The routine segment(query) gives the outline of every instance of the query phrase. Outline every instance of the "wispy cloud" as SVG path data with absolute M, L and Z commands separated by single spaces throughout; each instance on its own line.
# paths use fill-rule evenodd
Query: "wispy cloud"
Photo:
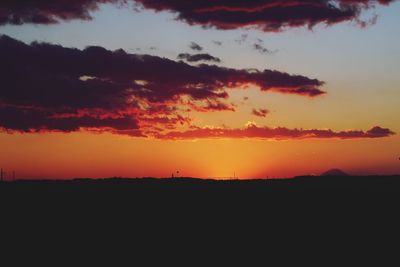
M 278 51 L 274 50 L 271 50 L 263 46 L 262 44 L 258 43 L 254 43 L 253 46 L 254 49 L 260 53 L 266 55 L 271 55 L 276 53 Z
M 269 114 L 269 110 L 267 109 L 253 109 L 252 111 L 252 115 L 254 115 L 260 117 L 265 117 Z
M 194 42 L 191 42 L 189 46 L 190 48 L 191 49 L 195 51 L 202 51 L 203 49 L 203 47 L 202 47 L 198 44 Z

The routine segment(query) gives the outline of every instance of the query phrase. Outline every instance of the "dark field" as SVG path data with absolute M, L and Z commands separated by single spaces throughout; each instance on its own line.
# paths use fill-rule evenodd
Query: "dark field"
M 168 236 L 167 240 L 175 240 L 178 236 L 191 239 L 194 237 L 202 239 L 204 232 L 224 235 L 234 238 L 240 233 L 245 236 L 251 237 L 258 236 L 263 228 L 267 234 L 262 240 L 266 242 L 273 236 L 304 235 L 301 240 L 306 240 L 311 233 L 325 239 L 327 235 L 333 237 L 344 229 L 350 232 L 358 231 L 360 235 L 375 229 L 383 230 L 396 221 L 400 196 L 400 176 L 385 176 L 349 177 L 301 177 L 285 180 L 252 180 L 220 181 L 187 178 L 171 179 L 123 179 L 119 178 L 98 180 L 80 179 L 68 181 L 26 181 L 4 182 L 0 184 L 0 197 L 3 229 L 18 228 L 16 232 L 25 236 L 35 234 L 37 238 L 43 238 L 41 233 L 68 236 L 70 232 L 93 236 L 100 239 L 106 234 L 113 236 L 129 236 L 129 242 L 134 242 L 138 236 L 158 236 Z M 381 226 L 377 227 L 375 222 L 379 222 Z M 211 240 L 208 234 L 207 243 Z
M 135 179 L 121 178 L 99 179 L 79 179 L 64 181 L 45 180 L 41 181 L 26 181 L 4 182 L 0 183 L 0 196 L 3 209 L 25 210 L 36 209 L 50 209 L 55 213 L 72 211 L 101 213 L 118 211 L 123 214 L 131 215 L 140 212 L 156 214 L 173 214 L 200 213 L 205 210 L 218 212 L 232 212 L 256 209 L 257 215 L 266 212 L 288 210 L 296 212 L 305 208 L 317 208 L 321 211 L 328 212 L 339 207 L 348 210 L 366 210 L 373 209 L 380 210 L 400 203 L 400 176 L 379 176 L 357 177 L 353 176 L 339 177 L 316 177 L 296 177 L 292 179 L 242 180 L 221 181 L 217 180 L 205 180 L 190 178 L 162 179 L 147 178 Z
M 278 179 L 272 178 L 266 179 L 242 180 L 223 180 L 203 179 L 187 177 L 175 178 L 116 178 L 94 179 L 78 178 L 70 180 L 54 180 L 50 179 L 42 180 L 22 180 L 0 182 L 1 190 L 7 189 L 11 190 L 26 189 L 50 190 L 89 189 L 110 190 L 114 189 L 127 190 L 157 190 L 162 188 L 167 190 L 194 189 L 204 189 L 208 190 L 217 189 L 238 190 L 242 189 L 246 190 L 251 189 L 255 190 L 278 191 L 311 191 L 319 189 L 324 190 L 337 189 L 341 190 L 362 191 L 391 191 L 400 192 L 400 175 L 394 175 L 390 176 L 300 176 L 289 179 Z
M 400 176 L 368 176 L 364 177 L 358 176 L 333 177 L 313 176 L 297 177 L 290 179 L 241 180 L 206 180 L 191 178 L 160 179 L 150 178 L 141 178 L 137 179 L 123 178 L 95 179 L 77 179 L 64 181 L 50 180 L 39 180 L 35 181 L 23 180 L 0 183 L 0 192 L 3 197 L 24 199 L 29 198 L 42 198 L 46 197 L 61 198 L 105 196 L 119 198 L 140 198 L 159 199 L 163 197 L 177 198 L 182 197 L 194 198 L 231 197 L 238 197 L 247 195 L 251 197 L 265 197 L 277 195 L 310 193 L 314 194 L 365 193 L 400 193 Z

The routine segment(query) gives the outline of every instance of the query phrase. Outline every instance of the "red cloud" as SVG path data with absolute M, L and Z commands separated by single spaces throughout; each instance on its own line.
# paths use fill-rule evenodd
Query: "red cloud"
M 281 0 L 234 1 L 230 0 L 212 0 L 198 1 L 176 0 L 137 0 L 144 8 L 151 9 L 158 11 L 169 11 L 177 14 L 177 19 L 182 20 L 191 25 L 200 25 L 206 27 L 214 27 L 220 29 L 235 29 L 243 27 L 255 27 L 267 32 L 272 31 L 280 31 L 286 28 L 304 26 L 311 27 L 317 24 L 322 23 L 329 25 L 346 21 L 356 20 L 362 25 L 366 24 L 359 19 L 361 12 L 378 4 L 388 5 L 396 0 L 336 0 L 332 1 L 322 0 L 307 0 L 303 1 Z
M 177 14 L 177 19 L 184 21 L 191 25 L 200 25 L 206 27 L 215 27 L 221 29 L 235 29 L 243 27 L 255 27 L 265 31 L 280 31 L 286 28 L 305 26 L 311 27 L 317 24 L 322 23 L 329 25 L 346 21 L 357 21 L 361 25 L 366 25 L 365 21 L 360 21 L 360 15 L 364 10 L 369 9 L 378 4 L 388 5 L 396 0 L 306 0 L 302 1 L 286 0 L 256 0 L 252 1 L 212 0 L 200 0 L 196 1 L 180 0 L 76 0 L 72 1 L 60 0 L 2 0 L 0 4 L 0 24 L 22 24 L 26 23 L 43 24 L 52 24 L 75 19 L 84 20 L 92 20 L 91 13 L 103 4 L 125 5 L 129 3 L 138 3 L 144 8 L 159 11 L 169 11 Z M 201 50 L 200 46 L 193 44 L 193 49 Z
M 235 111 L 234 105 L 225 103 L 229 96 L 226 90 L 251 84 L 263 91 L 274 91 L 309 96 L 316 96 L 324 93 L 320 88 L 324 82 L 303 76 L 289 74 L 272 70 L 255 70 L 235 69 L 203 64 L 198 66 L 192 66 L 183 62 L 178 62 L 156 56 L 129 54 L 122 50 L 110 51 L 100 47 L 91 47 L 81 50 L 44 43 L 34 43 L 28 45 L 6 36 L 0 36 L 0 113 L 0 128 L 27 132 L 41 130 L 74 131 L 83 128 L 97 128 L 112 129 L 116 131 L 130 131 L 154 124 L 164 124 L 165 128 L 170 129 L 175 125 L 189 122 L 182 119 L 182 113 L 190 109 L 203 112 L 218 111 Z
M 190 109 L 203 112 L 218 111 L 234 111 L 234 104 L 225 103 L 229 96 L 226 91 L 232 88 L 253 84 L 263 91 L 275 91 L 310 96 L 324 94 L 320 89 L 324 82 L 303 76 L 289 74 L 271 70 L 244 70 L 227 68 L 211 65 L 192 66 L 188 64 L 154 56 L 129 54 L 122 50 L 110 51 L 100 47 L 91 47 L 81 50 L 44 43 L 34 43 L 28 45 L 6 36 L 0 36 L 0 130 L 8 132 L 18 131 L 23 132 L 54 131 L 72 132 L 84 129 L 92 131 L 106 132 L 136 136 L 152 136 L 163 139 L 222 138 L 274 138 L 278 139 L 299 138 L 375 138 L 388 136 L 395 134 L 388 129 L 375 127 L 368 131 L 352 131 L 334 132 L 330 130 L 312 130 L 258 127 L 253 124 L 244 129 L 221 129 L 197 128 L 192 126 L 190 117 L 182 115 Z M 185 132 L 163 132 L 176 129 L 176 125 L 185 125 L 192 129 Z
M 24 132 L 53 131 L 57 131 L 68 132 L 77 131 L 83 128 L 105 130 L 109 129 L 120 130 L 125 130 L 138 129 L 138 122 L 136 118 L 123 116 L 116 118 L 111 117 L 103 118 L 95 116 L 85 116 L 87 115 L 68 117 L 70 116 L 62 117 L 55 117 L 51 111 L 34 109 L 30 108 L 0 106 L 0 129 Z
M 273 128 L 265 127 L 258 127 L 253 123 L 242 129 L 216 128 L 197 128 L 181 132 L 176 131 L 165 134 L 160 134 L 155 137 L 162 139 L 182 140 L 191 139 L 201 139 L 206 138 L 210 139 L 231 138 L 245 138 L 268 139 L 276 139 L 280 140 L 289 139 L 304 139 L 317 138 L 321 139 L 334 138 L 344 139 L 367 138 L 377 138 L 386 137 L 396 134 L 388 129 L 379 127 L 377 126 L 367 131 L 359 131 L 353 130 L 336 132 L 331 130 L 323 130 L 313 129 L 309 130 L 303 129 L 290 129 L 282 127 Z

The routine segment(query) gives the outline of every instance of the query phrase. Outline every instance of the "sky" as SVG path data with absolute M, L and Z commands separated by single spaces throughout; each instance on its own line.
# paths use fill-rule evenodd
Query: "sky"
M 246 1 L 194 1 L 190 4 L 180 1 L 139 0 L 135 1 L 97 0 L 58 1 L 42 1 L 40 5 L 34 1 L 25 0 L 17 4 L 7 0 L 0 4 L 0 144 L 0 166 L 8 173 L 15 169 L 18 177 L 30 179 L 48 178 L 65 179 L 77 177 L 170 177 L 172 173 L 179 176 L 228 179 L 234 176 L 241 178 L 291 177 L 296 175 L 317 174 L 333 168 L 342 169 L 352 174 L 400 174 L 400 122 L 399 118 L 400 94 L 400 27 L 400 2 L 383 0 L 303 1 L 268 0 Z

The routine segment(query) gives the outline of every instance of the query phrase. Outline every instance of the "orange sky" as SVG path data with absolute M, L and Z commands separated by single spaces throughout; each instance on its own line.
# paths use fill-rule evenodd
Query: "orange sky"
M 0 157 L 1 167 L 9 173 L 15 169 L 18 178 L 38 179 L 43 178 L 58 178 L 65 179 L 77 177 L 142 177 L 146 176 L 163 177 L 170 177 L 173 172 L 180 171 L 180 175 L 205 178 L 227 178 L 235 175 L 241 178 L 290 177 L 303 174 L 319 174 L 331 168 L 339 168 L 353 174 L 391 174 L 400 172 L 399 152 L 400 148 L 400 136 L 371 139 L 353 139 L 347 140 L 331 139 L 283 140 L 231 139 L 171 140 L 157 140 L 153 138 L 141 138 L 105 133 L 77 132 L 79 133 L 46 133 L 14 134 L 0 133 L 1 152 Z M 368 98 L 361 99 L 327 86 L 329 94 L 315 99 L 271 93 L 264 93 L 254 89 L 230 91 L 230 100 L 236 103 L 236 111 L 212 112 L 190 114 L 195 125 L 240 128 L 250 121 L 262 126 L 266 125 L 271 127 L 284 126 L 290 128 L 320 129 L 329 128 L 336 131 L 349 129 L 366 130 L 378 123 L 400 133 L 396 108 L 398 100 L 395 93 L 384 102 L 373 102 L 377 99 L 382 98 L 381 91 L 376 94 L 372 92 Z M 264 118 L 252 116 L 251 111 L 253 107 L 260 108 L 267 107 L 271 112 Z M 245 96 L 250 98 L 246 101 L 242 101 Z M 392 87 L 388 85 L 388 95 Z M 365 105 L 366 101 L 371 101 L 370 105 Z
M 19 178 L 37 179 L 44 178 L 60 178 L 65 179 L 77 177 L 99 178 L 104 177 L 142 177 L 146 176 L 163 177 L 170 177 L 173 172 L 180 171 L 180 175 L 205 178 L 224 178 L 233 177 L 234 173 L 240 178 L 288 177 L 304 174 L 319 174 L 331 168 L 339 168 L 353 174 L 391 174 L 400 172 L 399 152 L 400 148 L 400 136 L 396 135 L 391 137 L 371 139 L 353 139 L 347 140 L 331 139 L 283 140 L 231 139 L 171 140 L 157 140 L 153 138 L 141 138 L 105 133 L 99 134 L 88 132 L 70 133 L 0 134 L 1 153 L 0 157 L 1 167 L 8 171 L 15 170 Z M 194 124 L 202 126 L 211 125 L 238 128 L 250 121 L 273 127 L 283 125 L 289 128 L 330 128 L 336 130 L 358 129 L 366 130 L 373 126 L 372 121 L 380 122 L 394 131 L 400 132 L 397 122 L 396 111 L 396 99 L 386 101 L 384 110 L 379 104 L 380 112 L 376 114 L 377 118 L 361 116 L 370 106 L 362 105 L 346 94 L 347 100 L 342 98 L 342 103 L 346 106 L 351 104 L 353 108 L 334 108 L 336 100 L 342 97 L 340 92 L 334 92 L 318 99 L 314 99 L 270 93 L 262 93 L 255 89 L 243 90 L 239 89 L 230 92 L 231 99 L 237 103 L 236 112 L 193 113 Z M 252 107 L 269 107 L 271 113 L 264 118 L 255 117 L 250 114 Z M 243 96 L 248 96 L 250 100 L 242 101 Z
M 229 139 L 221 140 L 172 141 L 149 140 L 105 134 L 71 133 L 73 134 L 52 133 L 44 135 L 40 134 L 16 135 L 1 134 L 2 151 L 0 159 L 6 171 L 16 170 L 18 177 L 35 178 L 106 177 L 116 176 L 131 177 L 153 176 L 166 177 L 178 169 L 183 176 L 206 177 L 232 177 L 234 172 L 240 177 L 252 178 L 273 177 L 288 177 L 301 174 L 318 174 L 330 168 L 341 168 L 351 173 L 379 173 L 390 174 L 399 172 L 398 152 L 400 148 L 400 137 L 368 140 L 306 140 L 294 141 L 236 140 Z

